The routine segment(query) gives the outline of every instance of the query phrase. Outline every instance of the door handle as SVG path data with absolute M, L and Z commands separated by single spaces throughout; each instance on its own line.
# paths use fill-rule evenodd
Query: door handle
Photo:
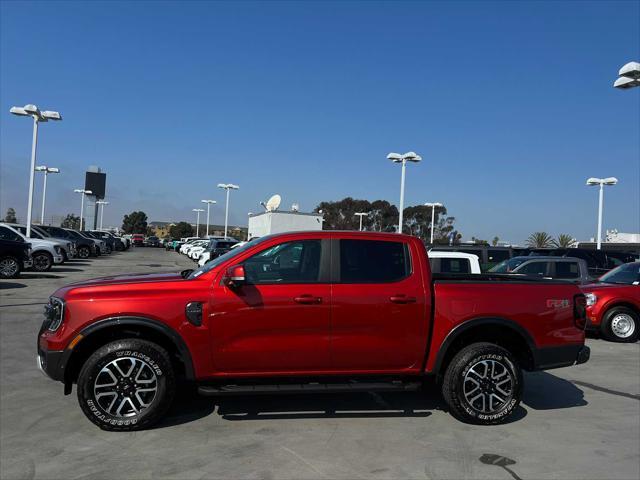
M 322 303 L 322 297 L 317 297 L 307 294 L 306 294 L 298 296 L 294 298 L 295 303 L 306 304 L 318 304 Z
M 416 301 L 416 297 L 413 297 L 407 296 L 403 294 L 398 294 L 390 297 L 390 301 L 393 303 L 402 304 L 415 303 Z

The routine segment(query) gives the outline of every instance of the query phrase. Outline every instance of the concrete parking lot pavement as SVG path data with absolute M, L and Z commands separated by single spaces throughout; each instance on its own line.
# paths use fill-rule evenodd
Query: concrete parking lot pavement
M 508 425 L 479 427 L 462 424 L 447 414 L 437 392 L 340 394 L 243 397 L 218 399 L 196 397 L 183 392 L 166 419 L 154 429 L 133 433 L 104 433 L 83 417 L 74 394 L 63 397 L 62 385 L 45 378 L 36 368 L 36 337 L 47 297 L 60 285 L 86 278 L 126 272 L 173 271 L 194 266 L 186 257 L 159 249 L 141 248 L 92 260 L 71 262 L 44 274 L 29 273 L 1 285 L 0 297 L 0 479 L 100 478 L 175 479 L 218 478 L 342 478 L 390 478 L 583 479 L 587 478 L 632 479 L 640 478 L 640 344 L 612 344 L 596 338 L 587 340 L 593 354 L 587 365 L 527 374 L 523 405 Z

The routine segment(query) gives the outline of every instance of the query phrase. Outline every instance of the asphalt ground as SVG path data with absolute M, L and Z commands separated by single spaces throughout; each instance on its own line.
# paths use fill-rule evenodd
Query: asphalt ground
M 508 424 L 488 427 L 471 426 L 456 421 L 446 411 L 437 391 L 401 393 L 373 393 L 207 398 L 181 393 L 164 421 L 151 430 L 131 433 L 105 433 L 83 417 L 74 394 L 64 397 L 62 385 L 43 376 L 36 368 L 36 339 L 46 298 L 59 286 L 82 279 L 126 272 L 173 271 L 194 266 L 185 256 L 160 249 L 138 248 L 86 261 L 73 261 L 43 274 L 26 273 L 17 279 L 0 283 L 0 479 L 161 478 L 189 479 L 216 478 L 312 479 L 316 478 L 539 479 L 640 479 L 640 344 L 615 344 L 596 338 L 587 339 L 593 353 L 587 365 L 527 374 L 523 404 Z

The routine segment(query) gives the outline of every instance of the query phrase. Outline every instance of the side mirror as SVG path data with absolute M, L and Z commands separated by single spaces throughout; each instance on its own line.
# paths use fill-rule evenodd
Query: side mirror
M 235 265 L 228 268 L 223 278 L 223 283 L 230 288 L 242 286 L 246 281 L 245 276 L 245 270 L 243 265 Z

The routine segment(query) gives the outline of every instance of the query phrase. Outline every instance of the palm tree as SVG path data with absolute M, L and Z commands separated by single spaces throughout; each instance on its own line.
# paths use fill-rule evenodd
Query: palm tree
M 545 232 L 535 232 L 530 235 L 526 241 L 526 245 L 531 248 L 547 248 L 553 246 L 553 240 L 551 236 Z
M 557 247 L 564 248 L 570 248 L 574 246 L 576 242 L 574 238 L 571 235 L 567 234 L 560 234 L 557 239 L 553 240 L 553 245 Z
M 492 240 L 492 246 L 497 246 L 499 242 L 499 240 L 500 240 L 498 236 L 495 236 Z

